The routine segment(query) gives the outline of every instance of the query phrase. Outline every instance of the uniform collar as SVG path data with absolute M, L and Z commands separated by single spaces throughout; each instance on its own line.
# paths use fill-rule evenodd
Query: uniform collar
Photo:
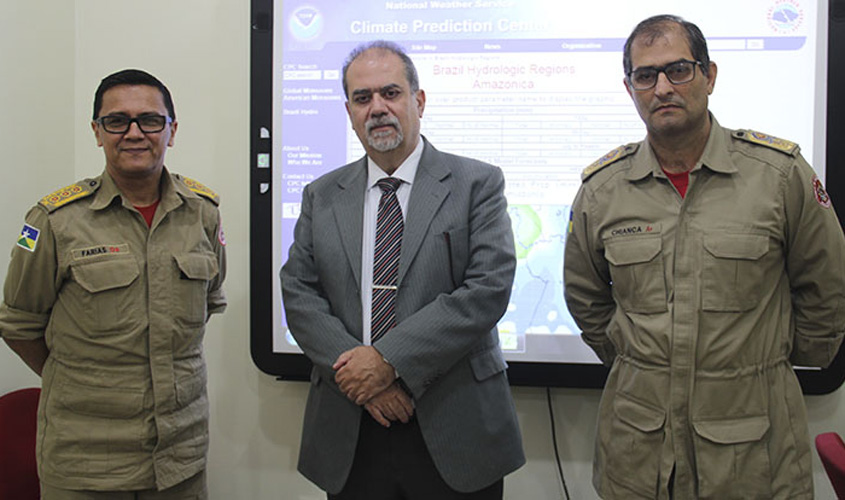
M 730 131 L 721 127 L 711 112 L 711 130 L 703 154 L 691 171 L 695 171 L 705 167 L 715 172 L 730 174 L 738 171 L 730 157 L 728 148 Z M 665 178 L 666 174 L 662 170 L 648 140 L 644 140 L 632 158 L 632 166 L 625 178 L 633 181 L 642 179 L 650 175 L 657 177 Z
M 186 187 L 180 184 L 174 183 L 170 174 L 166 167 L 163 167 L 160 184 L 161 191 L 159 208 L 168 211 L 182 204 L 182 198 L 197 198 L 198 196 Z M 115 198 L 121 198 L 122 205 L 127 208 L 131 207 L 131 203 L 123 197 L 120 191 L 108 172 L 105 171 L 98 177 L 99 187 L 91 204 L 90 208 L 94 210 L 101 210 L 111 205 Z
M 711 113 L 711 130 L 709 139 L 701 159 L 696 168 L 700 166 L 706 167 L 715 172 L 730 174 L 739 172 L 729 153 L 729 149 L 731 145 L 730 135 L 731 131 L 721 127 L 713 115 Z

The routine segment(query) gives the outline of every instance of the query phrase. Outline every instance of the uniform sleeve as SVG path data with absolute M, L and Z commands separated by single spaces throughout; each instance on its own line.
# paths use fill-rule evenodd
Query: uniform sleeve
M 612 295 L 608 264 L 597 241 L 598 235 L 594 234 L 590 213 L 592 195 L 582 186 L 573 202 L 565 248 L 563 275 L 564 279 L 564 297 L 568 308 L 576 323 L 582 331 L 582 339 L 590 346 L 605 365 L 611 365 L 616 355 L 616 349 L 606 332 L 616 308 Z
M 800 156 L 786 179 L 785 202 L 787 225 L 786 244 L 787 260 L 786 264 L 790 285 L 795 324 L 795 331 L 791 360 L 795 365 L 827 367 L 836 355 L 845 332 L 845 237 L 838 219 L 826 192 L 810 166 Z
M 56 299 L 59 285 L 56 249 L 54 235 L 46 212 L 41 207 L 34 207 L 27 214 L 26 223 L 29 227 L 38 231 L 37 237 L 27 250 L 23 244 L 14 244 L 4 286 L 4 297 L 0 309 L 0 335 L 6 339 L 33 340 L 43 337 Z
M 222 287 L 226 274 L 227 266 L 226 254 L 225 237 L 223 232 L 222 219 L 218 211 L 217 223 L 215 227 L 215 236 L 213 239 L 213 248 L 218 261 L 218 275 L 210 282 L 207 298 L 208 315 L 218 313 L 222 313 L 227 308 L 227 300 Z

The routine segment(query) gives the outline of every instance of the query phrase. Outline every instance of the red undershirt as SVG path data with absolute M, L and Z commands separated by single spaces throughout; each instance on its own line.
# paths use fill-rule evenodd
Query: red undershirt
M 152 204 L 144 207 L 134 206 L 142 215 L 147 223 L 148 227 L 151 227 L 152 221 L 156 211 L 157 207 L 159 204 L 160 200 L 158 200 Z
M 671 173 L 663 169 L 664 172 L 680 194 L 682 198 L 684 198 L 689 184 L 689 171 L 677 174 Z

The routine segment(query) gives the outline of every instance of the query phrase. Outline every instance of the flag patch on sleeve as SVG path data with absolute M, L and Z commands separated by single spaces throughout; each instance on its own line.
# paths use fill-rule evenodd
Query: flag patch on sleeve
M 25 249 L 31 252 L 34 252 L 39 238 L 40 231 L 34 227 L 28 224 L 24 224 L 17 241 L 17 246 Z

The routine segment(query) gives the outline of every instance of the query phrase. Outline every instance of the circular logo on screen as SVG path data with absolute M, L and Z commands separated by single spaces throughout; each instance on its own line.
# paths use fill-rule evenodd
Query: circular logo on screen
M 301 41 L 312 40 L 321 34 L 323 27 L 324 21 L 322 13 L 314 7 L 308 6 L 302 6 L 293 11 L 288 22 L 289 29 L 292 36 Z
M 797 0 L 778 0 L 770 8 L 767 15 L 769 24 L 777 33 L 790 33 L 795 31 L 803 22 L 803 10 Z

